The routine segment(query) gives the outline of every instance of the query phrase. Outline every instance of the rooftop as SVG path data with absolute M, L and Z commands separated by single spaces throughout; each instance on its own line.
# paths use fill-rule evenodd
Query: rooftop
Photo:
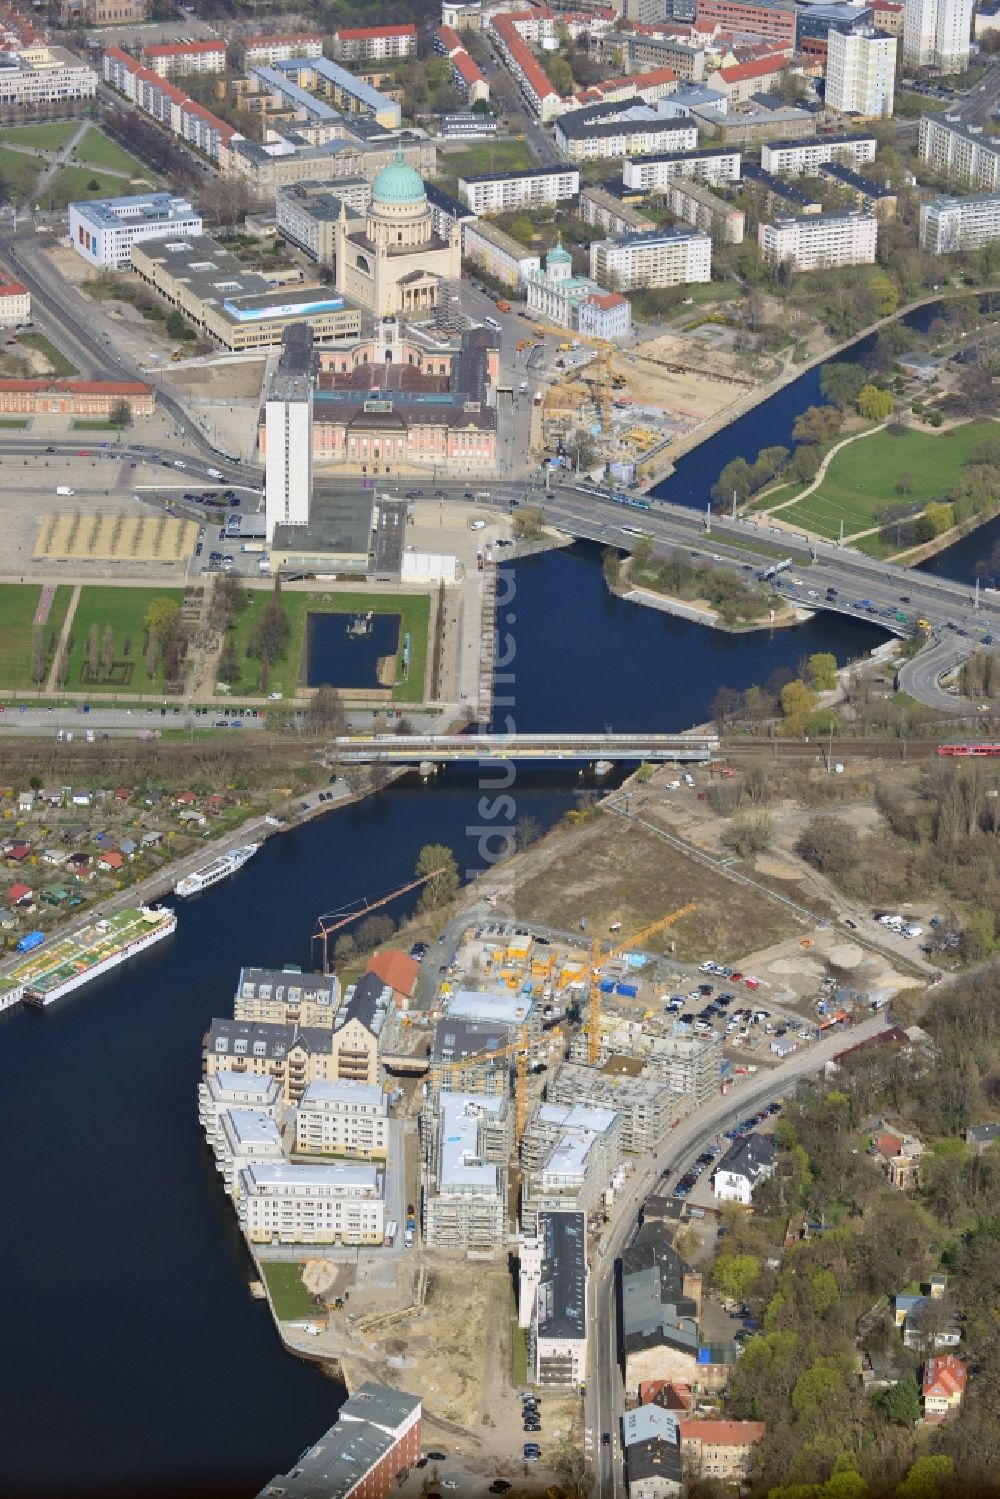
M 539 1216 L 539 1230 L 544 1242 L 542 1262 L 536 1301 L 539 1337 L 583 1339 L 586 1335 L 586 1290 L 587 1272 L 585 1215 L 581 1212 L 541 1212 Z
M 446 1011 L 448 1017 L 508 1027 L 516 1027 L 527 1023 L 531 1018 L 535 1009 L 535 1001 L 531 996 L 517 995 L 507 990 L 500 991 L 459 990 L 447 1000 Z
M 484 173 L 464 174 L 459 181 L 466 183 L 478 183 L 499 181 L 520 180 L 564 175 L 568 173 L 579 173 L 579 168 L 571 163 L 559 162 L 550 166 L 512 170 L 500 170 Z
M 169 223 L 182 218 L 198 217 L 190 200 L 164 191 L 111 198 L 75 201 L 69 205 L 71 211 L 99 227 L 116 227 L 124 222 Z
M 286 1186 L 312 1188 L 355 1188 L 370 1195 L 379 1193 L 381 1178 L 377 1167 L 360 1163 L 339 1161 L 328 1164 L 294 1164 L 287 1162 L 253 1162 L 246 1167 L 243 1175 L 248 1176 L 254 1187 L 265 1190 L 270 1187 Z
M 221 1126 L 231 1136 L 235 1149 L 250 1148 L 259 1145 L 275 1145 L 281 1150 L 281 1136 L 277 1124 L 271 1115 L 249 1107 L 234 1107 L 225 1112 L 220 1119 Z
M 489 1193 L 497 1192 L 499 1185 L 498 1166 L 482 1161 L 479 1144 L 479 1123 L 485 1116 L 500 1117 L 508 1102 L 505 1097 L 442 1092 L 439 1099 L 441 1142 L 438 1182 L 439 1189 L 474 1189 Z
M 364 1084 L 348 1079 L 333 1081 L 318 1079 L 307 1084 L 300 1101 L 300 1107 L 330 1103 L 345 1103 L 367 1108 L 376 1108 L 387 1114 L 387 1098 L 381 1086 Z

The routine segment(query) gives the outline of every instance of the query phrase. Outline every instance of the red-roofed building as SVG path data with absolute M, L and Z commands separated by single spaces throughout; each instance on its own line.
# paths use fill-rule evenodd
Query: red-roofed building
M 394 1002 L 399 1009 L 408 1009 L 421 965 L 407 954 L 397 949 L 387 949 L 373 955 L 367 966 L 367 971 L 374 974 L 393 990 Z
M 338 61 L 344 62 L 367 61 L 377 61 L 414 55 L 416 50 L 416 27 L 413 23 L 377 27 L 339 28 L 333 32 L 334 53 Z
M 452 82 L 467 104 L 471 105 L 481 100 L 488 103 L 490 93 L 488 81 L 468 52 L 456 31 L 451 26 L 441 25 L 434 30 L 434 50 L 450 60 L 452 65 Z
M 898 1026 L 891 1026 L 875 1035 L 857 1043 L 853 1046 L 835 1054 L 831 1061 L 835 1064 L 839 1064 L 848 1059 L 853 1058 L 869 1049 L 878 1049 L 891 1045 L 909 1045 L 909 1038 L 905 1030 Z
M 875 26 L 880 30 L 896 37 L 901 41 L 903 36 L 904 5 L 893 0 L 870 0 L 867 7 L 873 14 L 872 18 Z
M 98 862 L 101 869 L 112 871 L 118 871 L 124 866 L 124 856 L 119 850 L 112 850 L 101 855 Z
M 554 14 L 541 6 L 532 11 L 500 14 L 493 17 L 491 24 L 500 52 L 531 108 L 544 124 L 561 113 L 562 101 L 543 68 L 531 51 L 529 40 L 539 42 L 555 35 Z
M 8 850 L 6 857 L 14 862 L 19 863 L 28 857 L 31 851 L 30 845 L 27 842 L 19 841 L 12 844 Z
M 21 907 L 29 905 L 34 897 L 31 887 L 21 883 L 14 883 L 7 889 L 7 899 L 12 907 L 16 906 Z
M 293 58 L 322 56 L 322 37 L 320 33 L 299 32 L 295 33 L 280 33 L 272 35 L 256 34 L 243 39 L 243 57 L 245 66 L 257 65 L 270 65 Z
M 639 1405 L 656 1404 L 666 1409 L 686 1414 L 690 1412 L 693 1404 L 693 1395 L 689 1386 L 683 1383 L 660 1380 L 654 1380 L 639 1383 Z
M 224 72 L 226 64 L 226 44 L 220 40 L 202 40 L 173 44 L 144 45 L 141 54 L 145 66 L 162 78 L 169 78 L 186 74 Z
M 686 1478 L 714 1478 L 726 1482 L 740 1482 L 749 1477 L 753 1448 L 764 1439 L 767 1429 L 765 1422 L 689 1419 L 678 1422 L 680 1452 Z
M 594 338 L 612 341 L 626 337 L 630 330 L 631 304 L 619 293 L 594 291 L 580 301 L 577 310 L 577 327 L 581 333 Z
M 77 416 L 108 416 L 118 401 L 126 400 L 131 408 L 133 417 L 151 415 L 154 409 L 154 398 L 152 388 L 142 382 L 88 381 L 69 379 L 39 379 L 26 380 L 0 379 L 0 412 L 32 414 L 56 413 Z
M 23 324 L 30 320 L 31 312 L 30 292 L 23 284 L 0 271 L 0 327 L 8 328 Z
M 218 162 L 237 133 L 235 129 L 190 98 L 172 83 L 145 66 L 116 46 L 109 46 L 103 53 L 103 75 L 106 82 L 173 133 L 187 141 L 212 160 Z
M 959 1414 L 966 1387 L 967 1373 L 965 1364 L 953 1354 L 947 1354 L 928 1359 L 925 1365 L 921 1391 L 924 1405 L 924 1420 L 937 1424 L 952 1419 Z
M 783 54 L 772 53 L 734 66 L 720 68 L 706 79 L 706 87 L 724 94 L 731 106 L 748 102 L 756 92 L 767 92 L 771 89 L 788 66 L 788 58 Z

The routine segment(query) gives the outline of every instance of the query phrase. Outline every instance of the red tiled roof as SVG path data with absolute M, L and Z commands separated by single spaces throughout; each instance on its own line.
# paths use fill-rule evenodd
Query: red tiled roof
M 679 1421 L 678 1426 L 681 1444 L 690 1439 L 716 1445 L 743 1446 L 751 1445 L 763 1440 L 767 1431 L 766 1423 L 752 1421 L 708 1420 L 689 1419 Z
M 448 51 L 459 50 L 467 50 L 455 30 L 449 26 L 441 24 L 436 29 L 436 35 Z
M 142 55 L 146 57 L 157 57 L 176 56 L 192 54 L 205 54 L 215 52 L 225 52 L 225 42 L 217 40 L 202 40 L 185 43 L 169 44 L 143 45 Z
M 26 379 L 0 379 L 0 391 L 9 393 L 22 392 L 26 393 L 35 392 L 102 394 L 127 396 L 134 395 L 147 395 L 151 393 L 151 387 L 141 382 L 109 382 L 51 378 Z
M 902 1148 L 902 1139 L 890 1133 L 884 1133 L 875 1139 L 874 1144 L 875 1149 L 886 1159 L 893 1159 L 899 1155 Z
M 101 856 L 99 863 L 107 867 L 116 868 L 122 867 L 124 860 L 122 853 L 117 850 L 113 850 Z
M 685 1383 L 673 1381 L 655 1380 L 639 1383 L 639 1398 L 642 1405 L 655 1403 L 666 1409 L 689 1411 L 692 1404 L 692 1393 L 690 1387 Z
M 624 303 L 626 299 L 618 293 L 591 293 L 585 300 L 603 310 L 609 310 Z
M 521 70 L 527 82 L 540 100 L 553 95 L 558 96 L 553 84 L 517 30 L 516 21 L 535 20 L 535 13 L 507 13 L 494 17 L 493 28 L 498 31 Z M 539 11 L 537 15 L 542 16 L 543 12 Z
M 136 77 L 162 93 L 178 105 L 183 112 L 195 115 L 217 129 L 221 138 L 228 142 L 236 132 L 234 127 L 228 125 L 202 106 L 193 100 L 174 84 L 147 68 L 116 46 L 105 48 L 105 54 L 124 64 Z
M 453 65 L 467 84 L 471 85 L 481 81 L 485 82 L 484 76 L 467 51 L 463 50 L 454 55 L 451 59 Z
M 897 13 L 903 11 L 904 6 L 892 0 L 868 0 L 869 9 L 887 11 Z
M 382 952 L 374 954 L 367 966 L 367 971 L 375 974 L 387 985 L 398 992 L 410 996 L 413 990 L 420 967 L 419 963 L 407 954 L 397 949 L 388 949 Z
M 925 1367 L 922 1385 L 922 1392 L 925 1398 L 931 1393 L 946 1398 L 964 1394 L 967 1381 L 967 1371 L 963 1362 L 954 1355 L 948 1354 L 928 1359 Z
M 719 76 L 725 83 L 730 84 L 773 74 L 784 69 L 788 60 L 782 55 L 771 54 L 736 66 L 719 69 Z
M 5 274 L 0 271 L 0 296 L 13 296 L 26 294 L 27 289 L 24 285 Z
M 375 27 L 349 28 L 340 28 L 334 31 L 334 36 L 341 40 L 360 40 L 396 36 L 416 36 L 416 24 L 404 24 Z
M 898 1026 L 892 1026 L 834 1055 L 832 1059 L 834 1063 L 839 1063 L 845 1058 L 867 1049 L 878 1048 L 893 1044 L 908 1044 L 909 1038 L 904 1030 Z
M 31 887 L 17 882 L 9 887 L 7 893 L 7 897 L 11 902 L 16 904 L 27 897 L 31 896 L 32 892 Z

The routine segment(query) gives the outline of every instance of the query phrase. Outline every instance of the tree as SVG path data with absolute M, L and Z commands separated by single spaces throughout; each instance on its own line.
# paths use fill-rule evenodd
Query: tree
M 836 689 L 838 680 L 836 658 L 832 653 L 824 652 L 812 653 L 808 658 L 807 669 L 809 683 L 816 691 L 826 691 Z
M 955 523 L 955 515 L 953 507 L 949 503 L 932 501 L 927 504 L 917 522 L 917 532 L 919 540 L 931 540 L 951 529 Z
M 546 59 L 545 70 L 555 91 L 564 97 L 574 92 L 575 88 L 575 83 L 572 70 L 566 59 L 557 54 Z
M 164 595 L 153 599 L 147 609 L 144 619 L 145 628 L 156 640 L 161 649 L 164 641 L 178 631 L 180 618 L 180 605 L 174 600 Z
M 980 962 L 992 953 L 996 945 L 996 922 L 993 912 L 985 908 L 981 907 L 970 912 L 965 921 L 960 940 L 960 951 L 966 962 Z
M 112 424 L 119 427 L 126 427 L 132 424 L 132 407 L 127 399 L 121 398 L 113 403 L 109 414 L 109 418 Z
M 532 539 L 538 537 L 541 533 L 545 523 L 544 513 L 540 508 L 521 506 L 513 517 L 513 530 L 517 536 L 526 539 Z
M 99 674 L 100 660 L 99 628 L 96 622 L 91 625 L 88 635 L 86 647 L 87 664 L 92 680 L 96 680 Z
M 857 404 L 860 414 L 868 420 L 878 422 L 886 420 L 892 413 L 894 401 L 891 393 L 871 383 L 864 385 L 858 393 Z
M 912 1427 L 922 1417 L 922 1410 L 920 1394 L 915 1378 L 910 1374 L 902 1377 L 897 1384 L 882 1392 L 878 1400 L 892 1424 Z
M 724 1297 L 743 1305 L 755 1287 L 759 1279 L 761 1266 L 754 1256 L 748 1254 L 738 1255 L 723 1253 L 718 1257 L 712 1272 L 713 1283 Z
M 542 825 L 538 819 L 528 814 L 524 814 L 515 821 L 514 831 L 516 848 L 520 851 L 535 843 L 542 835 Z
M 522 245 L 529 248 L 534 243 L 535 235 L 535 226 L 530 218 L 525 215 L 520 215 L 512 220 L 508 228 L 508 233 Z
M 418 910 L 428 911 L 450 903 L 456 896 L 459 886 L 459 875 L 457 861 L 454 853 L 448 846 L 439 844 L 427 844 L 421 848 L 414 870 L 416 879 L 434 874 L 423 887 L 418 904 Z
M 819 444 L 832 440 L 840 430 L 842 419 L 836 406 L 808 406 L 796 419 L 791 433 L 796 443 Z
M 642 573 L 648 566 L 652 556 L 652 542 L 650 537 L 644 535 L 635 539 L 631 552 L 634 574 Z
M 185 338 L 188 333 L 188 326 L 182 314 L 176 309 L 168 314 L 165 323 L 165 329 L 172 338 L 179 339 Z
M 800 678 L 785 684 L 781 691 L 781 705 L 784 718 L 783 731 L 791 736 L 804 733 L 806 720 L 816 706 L 816 694 Z
M 102 642 L 101 659 L 102 670 L 107 678 L 113 673 L 115 657 L 114 634 L 112 625 L 107 623 L 104 630 Z
M 324 735 L 335 735 L 342 734 L 346 727 L 346 715 L 339 696 L 331 686 L 321 686 L 316 690 L 307 710 L 307 721 L 312 732 Z
M 950 1485 L 948 1481 L 954 1476 L 954 1464 L 950 1457 L 942 1455 L 920 1457 L 910 1468 L 906 1477 L 896 1488 L 896 1499 L 938 1499 Z
M 722 841 L 727 847 L 731 848 L 742 858 L 750 858 L 764 851 L 769 845 L 773 832 L 773 819 L 767 812 L 747 812 L 733 818 L 721 835 Z
M 838 361 L 824 366 L 820 378 L 820 388 L 827 400 L 844 410 L 856 403 L 861 389 L 866 383 L 864 371 L 859 366 L 852 363 Z
M 795 845 L 795 852 L 808 863 L 825 875 L 838 881 L 843 879 L 857 867 L 860 855 L 856 831 L 837 818 L 830 816 L 819 816 L 811 819 L 800 835 Z
M 789 450 L 781 445 L 775 445 L 760 450 L 751 469 L 751 482 L 753 491 L 761 488 L 780 474 L 789 459 Z
M 237 654 L 233 638 L 227 635 L 224 641 L 220 652 L 217 669 L 217 681 L 226 683 L 231 686 L 236 684 L 239 678 L 239 667 Z
M 151 630 L 147 637 L 145 656 L 145 663 L 147 675 L 151 679 L 157 679 L 160 654 L 157 637 Z
M 726 464 L 711 490 L 712 499 L 725 506 L 731 503 L 734 493 L 739 504 L 745 502 L 752 490 L 752 474 L 750 466 L 745 459 L 738 457 Z
M 819 453 L 815 446 L 803 444 L 795 449 L 789 463 L 787 470 L 788 477 L 796 482 L 804 484 L 812 481 L 817 475 L 821 461 Z
M 291 623 L 287 611 L 281 601 L 277 589 L 263 609 L 250 634 L 247 647 L 247 654 L 261 661 L 263 668 L 268 668 L 285 655 L 291 634 Z
M 42 682 L 46 674 L 46 656 L 44 644 L 44 631 L 41 625 L 36 624 L 33 628 L 32 639 L 32 656 L 31 673 L 32 679 L 37 685 Z

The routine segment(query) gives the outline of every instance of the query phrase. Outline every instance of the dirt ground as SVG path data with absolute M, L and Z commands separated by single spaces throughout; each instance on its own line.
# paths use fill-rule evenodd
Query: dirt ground
M 642 405 L 657 405 L 692 422 L 700 422 L 720 411 L 754 383 L 747 376 L 744 361 L 723 348 L 709 347 L 699 341 L 670 334 L 662 334 L 637 347 L 634 360 L 627 358 L 616 360 L 616 370 L 626 378 L 626 389 L 619 393 Z
M 230 397 L 235 400 L 256 398 L 260 393 L 265 361 L 255 359 L 168 369 L 163 372 L 163 383 L 179 393 L 193 395 L 201 399 Z

